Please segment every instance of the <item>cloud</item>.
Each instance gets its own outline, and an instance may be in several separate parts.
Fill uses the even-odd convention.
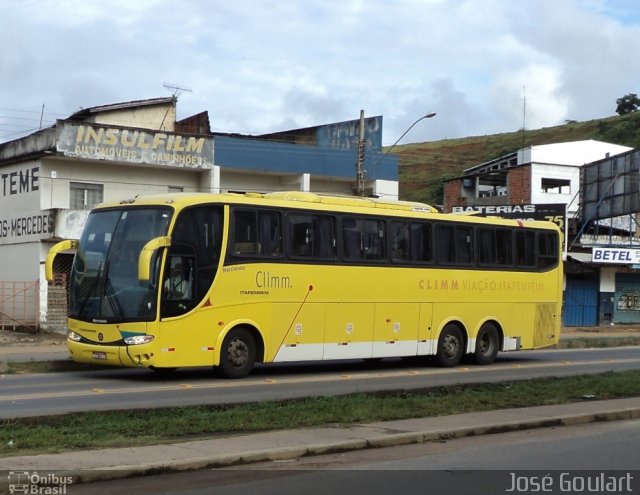
[[[560,124],[566,119],[580,120],[613,115],[616,97],[639,91],[640,69],[633,50],[640,38],[640,7],[635,1],[577,0],[394,0],[311,0],[303,2],[188,0],[177,3],[166,0],[118,0],[106,3],[77,0],[1,1],[0,73],[3,83],[0,104],[0,141],[13,138],[19,130],[37,124],[43,103],[48,124],[83,107],[168,95],[167,82],[193,90],[180,93],[178,117],[209,110],[215,130],[256,134],[358,118],[361,108],[367,116],[384,115],[384,143],[393,143],[424,111],[438,111],[437,120],[421,123],[406,136],[407,142],[516,130],[522,126],[522,98],[526,91],[527,128]]]
[[[543,127],[549,123],[560,123],[568,113],[568,103],[560,90],[561,84],[561,72],[554,64],[532,63],[516,70],[499,72],[492,83],[490,97],[493,119],[492,125],[496,128],[500,128],[500,122],[509,122],[513,126],[509,130],[514,131],[523,127],[530,129]]]

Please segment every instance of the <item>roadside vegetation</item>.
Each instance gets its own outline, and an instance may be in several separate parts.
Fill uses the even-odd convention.
[[[337,425],[344,426],[353,424],[418,417],[438,416],[500,409],[640,396],[640,369],[583,376],[537,379],[489,384],[449,386],[417,390],[367,394],[363,393],[337,397],[319,397],[287,401],[278,401],[226,406],[203,406],[160,409],[78,413],[34,418],[20,418],[0,420],[0,457],[76,450],[167,443],[272,430]]]

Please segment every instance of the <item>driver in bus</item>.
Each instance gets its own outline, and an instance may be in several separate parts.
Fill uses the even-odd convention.
[[[169,276],[165,279],[164,288],[167,300],[183,300],[191,298],[191,288],[190,271],[186,272],[185,271],[182,264],[179,260],[175,260],[176,262],[171,264]]]

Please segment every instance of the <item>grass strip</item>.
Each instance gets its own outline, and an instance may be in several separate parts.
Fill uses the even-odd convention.
[[[416,390],[379,393],[361,393],[335,397],[326,396],[286,401],[274,401],[236,405],[183,407],[160,409],[77,413],[45,417],[5,419],[0,422],[0,456],[9,456],[60,452],[70,450],[160,444],[216,436],[262,431],[330,425],[343,425],[408,418],[438,416],[498,409],[576,402],[587,398],[599,400],[636,396],[640,396],[640,369],[592,375],[547,378],[489,384],[459,385]]]

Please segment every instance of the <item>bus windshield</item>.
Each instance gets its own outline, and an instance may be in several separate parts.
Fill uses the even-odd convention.
[[[152,268],[150,281],[139,281],[137,277],[138,269],[138,258],[143,247],[149,240],[166,234],[172,212],[167,208],[154,207],[99,210],[92,212],[89,216],[78,247],[71,274],[69,316],[80,320],[98,323],[111,323],[129,321],[151,321],[155,318],[159,275],[159,257],[157,252],[152,260]]]

